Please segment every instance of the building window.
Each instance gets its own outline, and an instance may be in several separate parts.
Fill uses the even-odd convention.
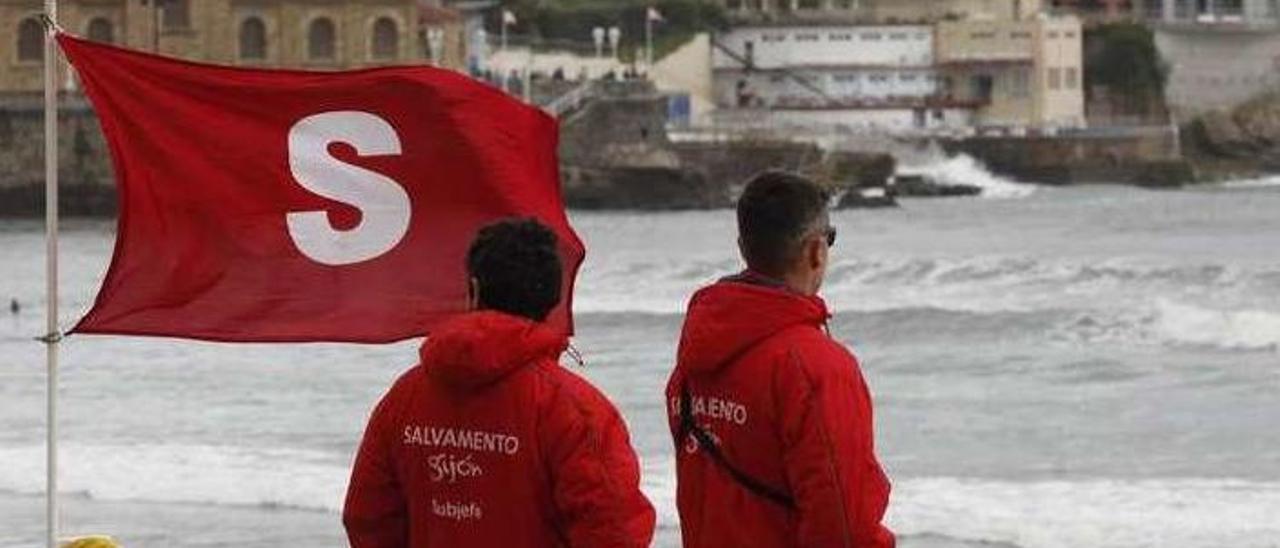
[[[971,75],[970,82],[971,92],[974,98],[983,101],[990,102],[993,96],[994,84],[994,77],[987,74]]]
[[[1059,33],[1056,31],[1049,31],[1047,34],[1048,39],[1056,39],[1059,37]]]
[[[17,40],[17,58],[19,62],[38,62],[44,59],[44,30],[42,25],[35,17],[22,20],[18,25]]]
[[[862,40],[867,41],[878,41],[882,39],[882,35],[877,32],[868,32],[861,35]]]
[[[1061,89],[1061,70],[1057,68],[1050,68],[1048,71],[1048,89],[1055,90]]]
[[[308,55],[311,60],[333,60],[336,55],[336,30],[333,21],[325,17],[320,17],[311,22],[308,32]]]
[[[114,43],[114,29],[112,24],[108,19],[101,17],[96,17],[89,22],[86,33],[88,39],[92,41],[109,44]]]
[[[896,41],[906,41],[908,38],[908,34],[904,33],[889,33],[889,40]]]
[[[161,17],[162,25],[165,30],[190,29],[189,1],[185,0],[155,0],[160,6],[162,12]]]
[[[833,33],[829,35],[829,41],[849,41],[852,39],[852,35],[847,33]]]
[[[815,42],[819,40],[819,36],[816,34],[796,34],[795,38],[797,42]]]
[[[985,40],[994,39],[996,36],[994,32],[973,32],[970,36],[971,39],[976,40]]]
[[[381,17],[374,22],[372,34],[372,56],[376,59],[394,59],[398,57],[399,47],[399,31],[395,21],[387,17]]]
[[[1075,89],[1079,86],[1078,75],[1078,69],[1072,67],[1065,69],[1065,85],[1067,89]]]
[[[252,60],[262,60],[266,58],[267,43],[265,23],[259,17],[249,17],[241,23],[239,34],[239,55],[241,59]]]
[[[915,74],[904,73],[899,75],[899,81],[905,83],[913,83],[918,80],[918,76]]]
[[[1024,31],[1015,31],[1010,33],[1010,38],[1016,40],[1030,40],[1032,37],[1032,33]]]

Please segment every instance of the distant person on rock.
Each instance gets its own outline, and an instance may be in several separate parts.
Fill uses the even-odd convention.
[[[12,315],[16,315],[20,313],[21,309],[19,302],[15,299],[11,299],[11,301],[9,305],[9,309]]]
[[[470,247],[466,262],[472,310],[435,329],[420,349],[420,363],[401,376],[373,411],[355,462],[342,515],[352,548],[559,547],[648,548],[654,531],[655,511],[639,489],[640,469],[622,417],[601,392],[557,363],[568,344],[566,336],[542,323],[561,298],[562,270],[555,233],[534,220],[501,221],[482,229]]]
[[[739,248],[748,269],[698,291],[691,299],[678,349],[677,364],[666,389],[668,415],[677,455],[677,498],[684,548],[753,547],[857,548],[894,546],[895,537],[882,523],[891,487],[875,456],[871,397],[854,356],[827,331],[828,308],[818,295],[837,234],[829,222],[826,193],[808,179],[788,173],[768,172],[751,179],[738,203]]]

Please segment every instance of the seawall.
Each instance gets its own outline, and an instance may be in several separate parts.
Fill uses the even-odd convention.
[[[70,215],[109,215],[115,212],[113,177],[109,154],[96,117],[87,104],[79,97],[62,97],[59,115],[59,155],[60,211]],[[42,98],[22,96],[18,97],[0,97],[0,216],[33,216],[42,214],[44,207],[44,120]]]
[[[980,136],[938,140],[941,147],[950,154],[965,153],[981,161],[994,173],[1021,181],[1055,185],[1086,183],[1115,183],[1162,187],[1178,186],[1195,182],[1196,178],[1194,166],[1182,157],[1177,129],[1157,127],[1153,128],[1123,128],[1087,130],[1051,136]]]

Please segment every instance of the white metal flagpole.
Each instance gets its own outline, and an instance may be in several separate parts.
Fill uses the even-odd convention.
[[[47,288],[46,303],[47,329],[42,341],[46,344],[47,362],[47,481],[46,488],[47,548],[57,548],[59,523],[58,496],[57,398],[58,378],[58,353],[61,336],[58,325],[58,179],[57,126],[58,118],[57,89],[57,45],[55,39],[57,12],[57,0],[45,0],[46,36],[44,55],[44,94],[46,209],[46,274]]]
[[[645,52],[645,59],[646,71],[652,70],[653,56],[652,31],[653,20],[651,9],[653,8],[648,8],[645,15],[645,39],[646,43]]]

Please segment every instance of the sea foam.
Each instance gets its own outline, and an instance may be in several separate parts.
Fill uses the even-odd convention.
[[[982,189],[981,198],[1007,199],[1024,198],[1034,193],[1037,188],[1033,185],[1017,182],[994,174],[978,160],[966,154],[960,154],[954,156],[937,158],[933,160],[915,165],[905,165],[898,168],[899,174],[923,176],[943,185],[962,185],[975,186]]]
[[[195,445],[91,445],[65,442],[60,448],[60,492],[79,494],[96,500],[161,502],[253,506],[276,506],[336,512],[340,510],[349,474],[349,464],[342,463],[332,455],[318,451],[290,449],[255,449],[231,446]],[[0,449],[0,490],[23,494],[40,494],[45,492],[44,446]]]
[[[1280,538],[1280,523],[1272,519],[1280,513],[1280,483],[1224,479],[1168,478],[1123,480],[1115,479],[1084,479],[1041,481],[1017,481],[947,477],[895,478],[887,524],[901,536],[939,536],[982,543],[1008,543],[1026,548],[1163,546],[1251,548],[1264,539]],[[61,472],[64,492],[81,494],[96,500],[291,507],[336,513],[340,511],[350,466],[332,454],[313,450],[269,449],[200,445],[104,445],[64,444]],[[43,447],[0,448],[0,490],[29,494],[43,493]],[[659,527],[669,533],[678,528],[672,457],[644,458],[642,487],[658,511]]]

